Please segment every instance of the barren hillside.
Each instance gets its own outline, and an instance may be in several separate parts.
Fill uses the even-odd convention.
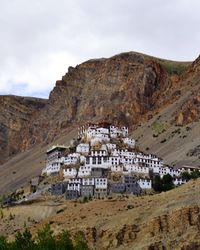
[[[31,228],[33,233],[40,228],[46,223],[50,223],[55,235],[63,229],[69,229],[72,233],[80,230],[84,231],[86,238],[89,242],[91,249],[120,249],[149,250],[151,249],[196,250],[200,249],[200,242],[199,238],[200,228],[200,179],[188,183],[171,191],[151,196],[115,198],[106,200],[95,200],[84,204],[67,201],[56,198],[56,199],[43,196],[43,200],[32,204],[12,207],[3,211],[5,217],[1,220],[0,227],[0,231],[11,238],[14,232],[24,227],[24,223]],[[15,218],[10,220],[10,214]]]
[[[108,58],[90,60],[74,67],[69,67],[68,72],[57,82],[55,87],[51,92],[48,100],[44,101],[10,96],[7,97],[1,96],[1,114],[0,119],[2,144],[0,149],[2,162],[7,157],[30,148],[31,147],[42,142],[50,143],[61,133],[73,125],[81,124],[89,120],[108,120],[115,123],[123,123],[133,128],[138,123],[145,120],[160,108],[175,100],[180,97],[180,88],[184,90],[185,83],[182,80],[182,76],[191,63],[184,63],[168,61],[133,52],[124,53]]]
[[[61,80],[56,82],[56,86],[51,92],[48,100],[1,96],[0,133],[0,155],[1,161],[5,161],[10,155],[10,160],[0,166],[0,192],[10,191],[29,181],[32,176],[38,174],[44,166],[45,152],[48,146],[59,141],[68,144],[71,139],[76,136],[76,127],[87,121],[107,120],[115,124],[124,124],[129,126],[131,134],[136,140],[141,150],[158,154],[166,163],[174,165],[199,165],[200,149],[199,125],[200,103],[200,59],[198,58],[193,63],[169,61],[148,56],[134,52],[127,52],[108,58],[90,60],[74,67],[69,67],[68,72]],[[13,157],[18,152],[19,154]]]

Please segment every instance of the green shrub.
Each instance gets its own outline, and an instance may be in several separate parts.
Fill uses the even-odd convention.
[[[166,191],[170,190],[174,188],[173,179],[171,175],[167,174],[168,175],[164,175],[162,179],[159,174],[154,177],[153,186],[154,190],[158,192]]]
[[[6,237],[2,236],[0,236],[0,250],[88,250],[87,242],[85,240],[83,232],[79,232],[76,236],[73,243],[70,233],[68,231],[64,231],[57,236],[54,236],[49,224],[48,224],[43,227],[43,229],[39,230],[35,238],[32,237],[32,235],[28,229],[26,228],[23,233],[19,232],[15,235],[15,240],[11,242],[8,242]]]

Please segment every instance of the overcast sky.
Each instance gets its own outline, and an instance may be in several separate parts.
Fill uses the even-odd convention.
[[[69,66],[74,66],[82,62],[92,58],[107,57],[123,52],[130,51],[136,51],[167,59],[186,61],[193,60],[199,55],[200,37],[200,0],[143,0],[0,0],[0,94],[11,94],[31,96],[48,97],[50,91],[55,84],[55,81],[59,79],[66,73]]]

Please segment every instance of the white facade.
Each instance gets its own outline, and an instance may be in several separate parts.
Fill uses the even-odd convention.
[[[136,153],[131,151],[129,151],[126,149],[116,149],[112,150],[111,154],[114,156],[119,156],[128,158],[133,159],[136,157]]]
[[[78,153],[88,154],[90,149],[90,148],[88,143],[82,143],[78,145],[77,144],[76,151]]]
[[[158,167],[163,167],[163,161],[154,155],[148,154],[150,155],[148,155],[141,153],[137,153],[135,158],[134,161],[136,163],[144,163],[148,165],[151,169]]]
[[[67,190],[75,190],[79,192],[80,192],[81,186],[81,184],[79,183],[68,183],[67,186]]]
[[[176,177],[180,176],[180,171],[170,167],[165,167],[165,168],[160,168],[162,172],[163,170],[164,169],[165,174],[169,174],[173,177],[175,177],[176,175]],[[162,173],[160,173],[160,174],[162,178]]]
[[[46,166],[45,167],[42,171],[42,174],[46,174],[49,175],[59,173],[60,169],[61,166],[64,161],[64,159],[63,155],[67,147],[66,147],[62,145],[56,145],[58,146],[53,146],[47,150],[46,154],[47,154],[46,162]]]
[[[121,128],[113,126],[110,126],[110,137],[112,138],[123,137],[127,137],[128,135],[128,128],[126,127],[121,127]]]
[[[111,167],[111,171],[114,172],[123,172],[124,168],[124,166],[122,165],[112,165]]]
[[[110,159],[108,156],[87,156],[85,160],[85,166],[95,167],[108,168],[111,166]]]
[[[108,150],[112,150],[116,149],[116,144],[111,143],[107,143],[105,144],[107,149]]]
[[[110,156],[109,159],[109,164],[111,166],[109,167],[114,166],[120,165],[120,157],[116,156]]]
[[[185,180],[181,178],[174,178],[173,182],[175,186],[178,186],[186,183],[186,180]]]
[[[80,158],[80,154],[78,153],[71,153],[73,154],[68,154],[64,159],[64,164],[67,165],[74,164],[78,163]]]
[[[91,156],[107,156],[108,154],[106,150],[92,150],[91,152]]]
[[[98,138],[105,138],[109,137],[109,130],[106,128],[100,128],[102,127],[97,128],[89,127],[86,134],[87,138],[87,139]]]
[[[200,168],[199,167],[187,166],[183,166],[177,169],[181,172],[188,172],[190,175],[193,171],[197,170],[200,171]]]
[[[134,159],[129,158],[125,157],[121,157],[120,159],[120,163],[124,164],[124,166],[129,165],[134,165],[135,164]]]
[[[76,168],[72,168],[68,167],[69,168],[63,168],[63,176],[65,179],[70,178],[75,178],[77,175],[77,169]]]
[[[142,189],[151,189],[152,187],[152,183],[150,179],[139,179],[137,182]]]
[[[59,172],[61,167],[61,163],[59,162],[55,162],[51,164],[46,166],[46,167],[42,172],[42,174],[46,173],[48,176],[52,174],[60,173]]]
[[[95,178],[95,188],[100,189],[107,189],[108,183],[107,182],[107,178]]]
[[[78,176],[81,177],[87,176],[91,175],[91,166],[87,165],[88,166],[84,165],[86,166],[80,166],[78,173]]]
[[[125,168],[128,172],[129,173],[135,173],[149,175],[149,167],[147,166],[141,166],[138,164],[134,164],[132,165],[126,165]]]
[[[123,138],[123,142],[129,146],[129,147],[134,148],[135,146],[135,140],[131,138],[127,137],[125,138]]]
[[[89,177],[91,178],[87,177],[89,178],[83,178],[82,181],[82,185],[93,185],[94,187],[95,183],[95,178]]]
[[[180,176],[180,171],[175,169],[171,167],[161,167],[157,166],[152,168],[153,172],[154,173],[155,173],[159,174],[161,178],[165,175],[168,174],[169,174],[173,177],[177,176],[176,177]]]
[[[67,185],[67,190],[78,190],[76,191],[80,192],[82,181],[82,179],[80,178],[72,178],[74,179],[70,179]]]

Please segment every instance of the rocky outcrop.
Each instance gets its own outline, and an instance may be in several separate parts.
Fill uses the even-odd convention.
[[[16,154],[21,148],[22,143],[21,133],[24,128],[30,125],[30,120],[34,117],[36,113],[44,107],[46,103],[46,100],[37,98],[29,98],[13,96],[0,96],[0,163],[4,161],[9,156]]]
[[[157,59],[134,52],[120,54],[107,59],[100,59],[90,60],[74,67],[69,67],[68,72],[62,79],[56,82],[56,85],[51,92],[47,102],[37,100],[35,104],[23,98],[23,105],[21,99],[9,98],[11,107],[14,99],[17,106],[23,107],[22,113],[16,108],[12,109],[12,115],[7,115],[7,110],[4,104],[1,112],[6,118],[9,125],[5,125],[3,115],[0,119],[2,147],[2,151],[7,151],[6,156],[28,149],[35,144],[52,142],[58,135],[67,130],[70,126],[75,126],[89,120],[92,121],[107,120],[113,123],[121,123],[127,125],[131,128],[148,118],[157,110],[179,98],[180,94],[177,89],[179,76],[169,74],[158,61]],[[17,116],[24,118],[20,120]]]
[[[53,140],[61,131],[74,124],[78,124],[90,120],[107,120],[116,123],[122,123],[131,126],[138,123],[148,112],[156,109],[167,97],[167,89],[171,84],[170,79],[167,74],[158,63],[147,59],[143,56],[132,53],[127,53],[116,56],[109,59],[91,60],[84,63],[74,68],[70,67],[68,73],[63,77],[61,81],[57,81],[55,87],[50,94],[47,106],[38,115],[37,120],[39,124],[38,127],[34,127],[28,128],[23,132],[24,138],[23,144],[25,148],[32,144],[28,130],[32,129],[32,135],[38,143],[45,140],[49,142]],[[48,127],[44,134],[42,128]]]
[[[91,246],[97,246],[98,249],[106,250],[113,249],[130,249],[153,250],[158,250],[167,249],[165,250],[178,249],[187,250],[194,249],[200,249],[200,241],[198,236],[200,232],[200,207],[196,205],[185,207],[181,209],[170,211],[170,213],[160,215],[162,216],[155,217],[140,225],[135,224],[123,225],[118,229],[111,229],[98,231],[96,228],[88,228],[86,232],[86,237]]]
[[[176,117],[176,124],[180,126],[186,125],[192,122],[197,121],[199,120],[200,116],[200,96],[199,95],[189,98],[188,99],[182,106],[180,111],[179,111],[177,116]]]

